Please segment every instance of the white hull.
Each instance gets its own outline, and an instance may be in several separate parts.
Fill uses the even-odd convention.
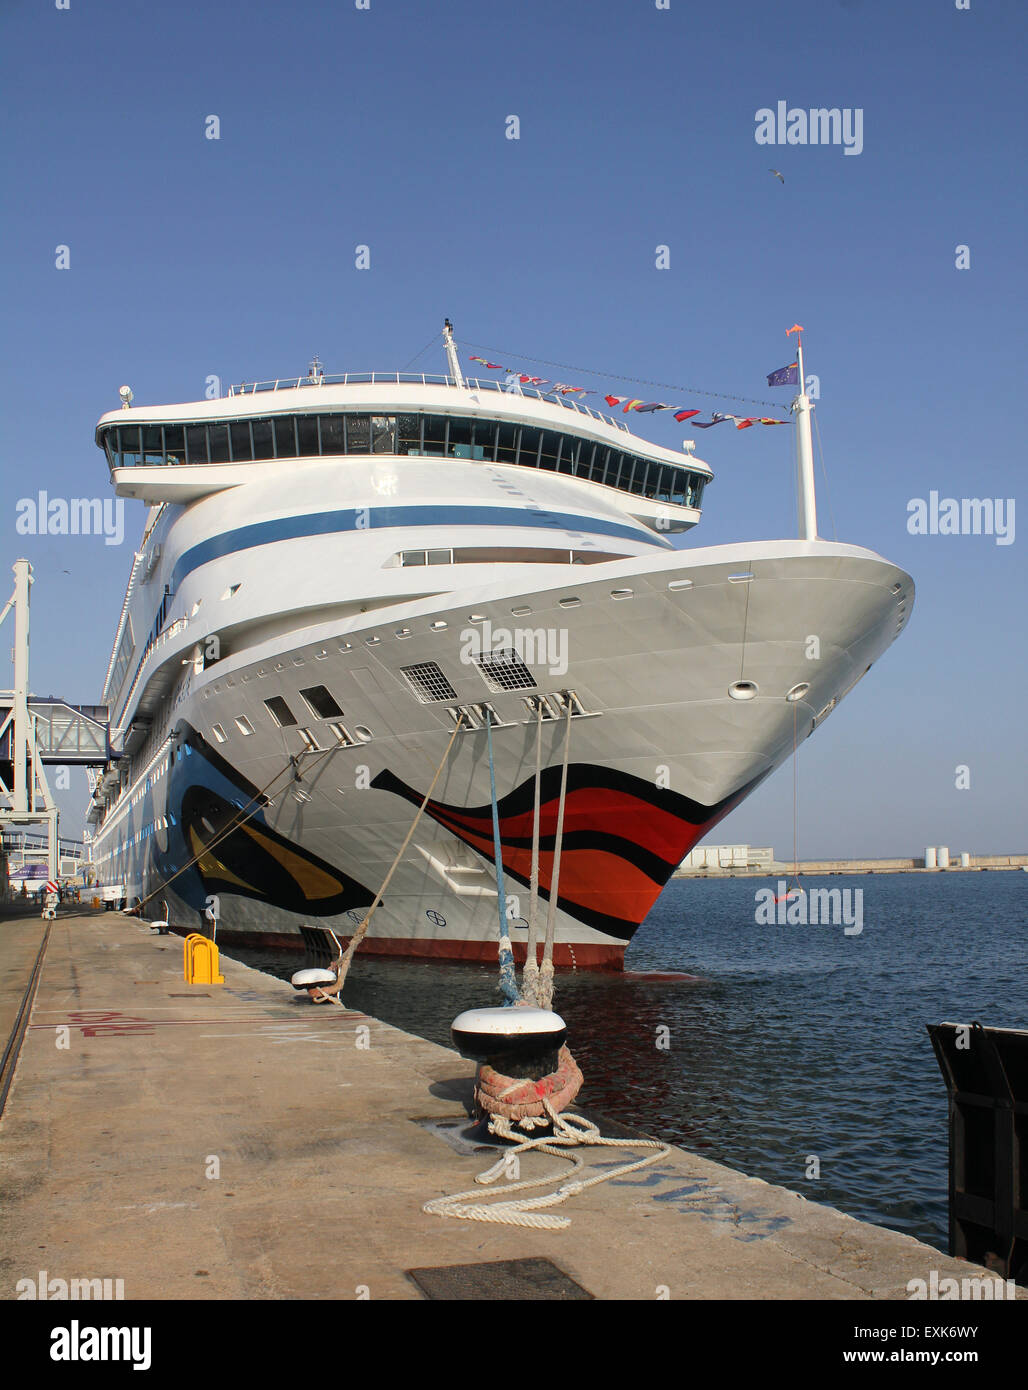
[[[93,855],[103,882],[125,882],[130,901],[157,891],[171,903],[171,922],[195,929],[208,898],[217,898],[219,937],[300,943],[299,926],[322,923],[347,936],[391,865],[451,736],[453,705],[490,703],[501,725],[493,733],[497,797],[528,796],[528,836],[537,728],[523,696],[572,690],[589,717],[570,720],[571,781],[560,886],[557,963],[617,967],[631,934],[682,857],[749,789],[781,763],[892,642],[910,610],[910,577],[867,550],[822,542],[779,541],[640,555],[571,571],[537,567],[538,587],[525,592],[525,565],[506,578],[283,632],[246,646],[199,673],[187,666],[164,702],[164,721],[132,768],[136,780],[98,831]],[[490,782],[485,731],[459,732],[433,797],[362,948],[383,953],[488,958],[495,953],[499,917],[489,828]],[[495,693],[467,655],[468,637],[482,619],[496,629],[524,628],[566,634],[567,671],[528,661],[537,690]],[[302,709],[301,689],[326,686],[341,708],[344,729],[370,732],[369,740],[335,748],[329,720],[305,719],[324,752],[304,753],[295,728],[276,728],[264,702],[275,695]],[[528,901],[524,811],[515,805],[503,829],[508,908],[515,948],[524,940]],[[436,662],[458,698],[421,704],[399,668]],[[565,723],[543,723],[544,790],[560,775]],[[269,783],[273,803],[206,853],[203,847]],[[242,586],[290,582],[284,573],[250,569]],[[749,700],[729,696],[740,681],[757,687]],[[455,827],[452,817],[470,808],[480,819]],[[223,576],[207,574],[206,593],[217,593]],[[199,854],[199,861],[161,889],[161,884]],[[541,879],[548,885],[550,856],[543,852]],[[798,700],[785,699],[801,683],[810,687]],[[166,732],[188,736],[161,747]]]

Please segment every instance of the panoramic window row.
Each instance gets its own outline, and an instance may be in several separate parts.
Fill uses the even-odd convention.
[[[655,500],[699,508],[706,478],[687,469],[654,461],[570,434],[511,423],[452,416],[413,413],[385,416],[351,413],[294,415],[203,424],[152,425],[111,425],[101,431],[100,440],[111,467],[246,462],[285,458],[380,454],[433,458],[458,458],[541,468],[587,479]]]

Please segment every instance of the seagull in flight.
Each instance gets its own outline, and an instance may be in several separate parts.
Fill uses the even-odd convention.
[[[783,175],[776,169],[772,169],[768,170],[774,175],[784,184],[785,180]]]

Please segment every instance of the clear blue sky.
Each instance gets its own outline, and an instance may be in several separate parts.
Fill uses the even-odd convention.
[[[53,496],[107,496],[107,467],[92,442],[94,423],[128,381],[139,403],[198,399],[211,372],[228,382],[301,372],[316,350],[330,371],[404,368],[450,315],[464,344],[785,403],[789,390],[768,391],[764,374],[790,360],[784,329],[799,320],[822,392],[818,413],[830,484],[820,495],[822,534],[871,546],[915,575],[919,599],[906,634],[800,753],[800,855],[915,852],[929,842],[984,852],[1025,849],[1025,537],[1000,547],[990,537],[909,536],[906,503],[929,493],[1024,499],[1025,254],[1024,89],[1028,11],[1014,0],[957,9],[952,0],[672,3],[661,11],[649,0],[479,0],[276,3],[53,3],[7,0],[0,19],[5,94],[2,427],[2,602],[11,561],[23,553],[35,564],[33,688],[84,701],[97,700],[143,509],[129,505],[126,543],[15,534],[16,502],[43,487]],[[697,437],[716,474],[694,544],[794,534],[791,431],[722,428]],[[864,148],[757,145],[755,112],[777,104],[862,109]],[[718,838],[787,847],[792,837],[792,777],[785,768],[724,824]],[[79,774],[65,800],[65,832],[79,833],[85,781]],[[637,427],[673,447],[688,429],[652,415]],[[971,766],[971,790],[954,789],[956,764]],[[354,269],[355,245],[370,246],[371,270]],[[220,117],[221,140],[204,139],[205,117]],[[504,139],[505,119],[519,116],[521,140]],[[954,268],[957,245],[970,247],[971,269]],[[56,246],[70,247],[70,270],[55,269]],[[654,269],[659,244],[670,247],[670,270]],[[442,369],[436,344],[417,364]]]

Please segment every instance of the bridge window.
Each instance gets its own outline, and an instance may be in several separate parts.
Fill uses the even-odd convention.
[[[126,465],[131,466],[140,462],[140,428],[136,426],[128,427],[124,426],[119,429],[119,449]]]
[[[497,427],[496,452],[496,462],[511,464],[516,463],[517,455],[517,444],[518,426],[501,422]]]
[[[550,471],[554,471],[560,448],[560,435],[544,430],[542,436],[539,454],[539,466]]]
[[[538,428],[522,427],[520,433],[518,456],[517,461],[519,465],[537,467],[539,458],[542,432]]]
[[[259,419],[251,422],[251,426],[253,445],[253,457],[259,460],[270,459],[275,456],[272,421]],[[292,436],[292,421],[289,420],[289,435]],[[233,441],[233,452],[235,457],[235,441]]]
[[[397,452],[402,455],[417,454],[421,452],[421,417],[416,414],[403,414],[398,417],[397,425],[398,441]]]
[[[387,416],[371,416],[371,452],[375,453],[394,454],[396,450],[396,418]]]
[[[348,453],[366,454],[370,452],[370,416],[363,414],[347,414],[346,419],[346,447]]]
[[[161,465],[164,461],[163,431],[160,425],[142,426],[142,447],[143,463]]]
[[[300,457],[317,456],[320,452],[318,422],[318,416],[299,416],[296,420],[296,432],[298,452]]]
[[[166,425],[164,429],[165,456],[167,464],[178,464],[185,461],[185,432],[182,425]]]
[[[497,427],[496,422],[478,420],[473,423],[472,457],[476,459],[490,461],[494,461]]]
[[[342,412],[184,425],[114,425],[105,427],[98,438],[111,466],[245,462],[275,458],[338,457],[347,454],[398,454],[413,457],[445,457],[534,467],[582,478],[656,501],[699,508],[706,478],[687,469],[630,454],[578,436],[532,426],[454,416],[408,413],[394,416]]]
[[[423,451],[428,456],[443,456],[446,450],[447,420],[445,416],[425,415],[424,420],[424,434]]]
[[[275,456],[281,458],[297,457],[296,421],[293,416],[275,418],[274,423]]]
[[[251,436],[250,421],[231,422],[229,427],[231,456],[234,461],[253,461],[253,442]]]
[[[230,462],[228,425],[222,424],[213,424],[208,427],[208,442],[211,464]]]
[[[448,446],[447,451],[449,456],[460,458],[472,458],[472,420],[465,418],[450,418],[449,423]]]
[[[209,462],[207,447],[207,433],[205,425],[188,425],[185,429],[186,464],[205,464]]]
[[[340,416],[326,416],[321,417],[321,451],[323,455],[338,455],[346,452],[346,442],[344,428],[344,418]]]

